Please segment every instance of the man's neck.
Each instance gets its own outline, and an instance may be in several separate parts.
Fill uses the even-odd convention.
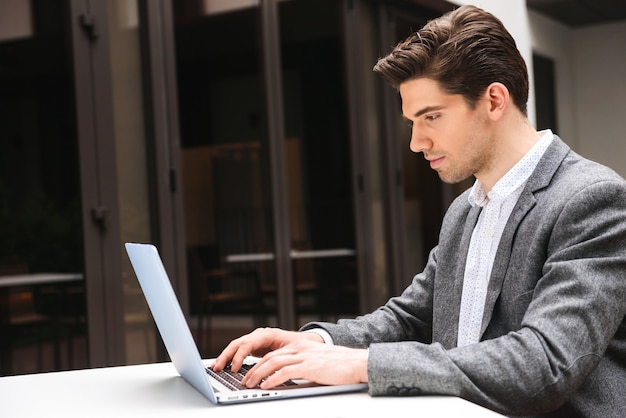
[[[499,126],[499,128],[493,132],[494,142],[494,151],[492,164],[485,173],[477,173],[475,178],[479,179],[486,193],[488,193],[495,184],[501,178],[526,155],[526,154],[537,142],[541,136],[530,123],[527,118],[520,115],[517,117],[512,117],[510,121]]]

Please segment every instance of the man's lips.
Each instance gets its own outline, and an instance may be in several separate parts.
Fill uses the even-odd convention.
[[[440,157],[434,158],[428,157],[427,159],[430,163],[430,165],[431,169],[435,169],[436,170],[442,163],[444,159],[444,157]]]

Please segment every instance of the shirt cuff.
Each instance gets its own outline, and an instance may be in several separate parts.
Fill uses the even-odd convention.
[[[314,328],[304,331],[305,332],[310,332],[315,333],[321,336],[321,338],[325,341],[323,342],[330,345],[334,345],[332,338],[328,332],[323,329],[319,328]]]

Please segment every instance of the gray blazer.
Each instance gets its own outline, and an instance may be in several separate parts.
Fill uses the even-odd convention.
[[[469,205],[466,192],[454,201],[444,217],[438,244],[431,252],[425,269],[400,296],[391,299],[382,307],[367,315],[336,323],[310,323],[302,329],[320,327],[329,332],[336,344],[355,347],[369,347],[368,375],[370,395],[444,394],[458,396],[504,414],[519,415],[626,417],[626,182],[612,170],[576,155],[560,138],[555,137],[523,191],[502,235],[489,284],[480,343],[456,348],[460,303],[465,264],[470,238],[480,210]]]

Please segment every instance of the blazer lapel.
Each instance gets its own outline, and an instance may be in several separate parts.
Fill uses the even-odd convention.
[[[445,348],[450,349],[456,347],[458,338],[459,310],[462,294],[464,273],[468,250],[472,234],[482,208],[477,206],[471,208],[468,213],[466,219],[458,249],[458,254],[454,254],[454,258],[459,261],[455,263],[447,263],[450,267],[450,271],[443,267],[445,280],[438,280],[438,289],[436,292],[442,303],[436,303],[435,320],[440,319],[433,325],[433,340],[441,343]]]
[[[520,224],[529,211],[537,204],[535,194],[540,190],[548,186],[552,178],[570,149],[559,137],[555,135],[553,142],[548,148],[529,179],[504,229],[495,258],[486,298],[481,329],[481,338],[492,318],[495,305],[499,297],[508,268],[514,239],[517,230]]]
[[[498,300],[507,271],[509,265],[513,242],[517,228],[522,220],[536,203],[533,193],[523,192],[504,229],[493,264],[492,271],[487,292],[480,335],[482,336],[491,320],[496,302]]]

